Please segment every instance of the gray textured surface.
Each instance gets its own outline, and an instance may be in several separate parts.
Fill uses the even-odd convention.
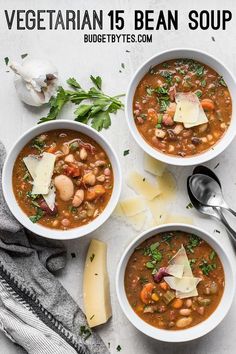
[[[30,53],[36,56],[45,56],[50,58],[58,67],[62,84],[70,76],[75,76],[85,86],[89,85],[88,75],[101,75],[104,79],[104,90],[115,94],[125,92],[128,84],[134,72],[142,62],[157,52],[176,47],[185,47],[196,48],[207,51],[221,60],[236,74],[236,29],[235,22],[236,4],[235,0],[222,1],[218,0],[179,0],[135,0],[104,0],[100,1],[50,0],[50,7],[47,0],[36,1],[28,0],[14,0],[8,1],[0,0],[0,8],[67,9],[104,9],[106,13],[111,9],[124,9],[126,13],[126,33],[132,32],[131,9],[179,9],[179,31],[153,32],[153,44],[83,44],[82,32],[40,31],[6,31],[0,11],[0,45],[2,57],[19,58],[21,53]],[[174,345],[154,341],[139,333],[124,316],[117,302],[115,291],[114,280],[117,264],[124,248],[138,234],[129,227],[112,218],[91,236],[65,243],[69,251],[67,266],[58,277],[75,300],[83,307],[82,290],[83,267],[87,248],[90,238],[95,237],[108,243],[108,267],[110,275],[113,318],[99,330],[105,342],[110,342],[112,353],[116,353],[116,347],[119,343],[124,354],[191,354],[232,354],[235,350],[236,300],[229,314],[219,327],[203,338],[190,343]],[[37,121],[48,109],[40,109],[26,108],[16,97],[11,73],[5,73],[5,67],[0,65],[1,84],[4,89],[0,94],[1,120],[0,137],[9,149],[14,141],[27,129],[35,125]],[[113,118],[112,128],[102,133],[113,145],[120,159],[124,176],[132,165],[142,172],[142,152],[129,134],[123,111]],[[193,216],[195,224],[211,232],[216,238],[221,239],[224,246],[233,257],[232,250],[223,230],[218,224],[200,216],[193,210],[186,210],[187,201],[185,181],[192,168],[180,168],[170,167],[178,183],[178,196],[175,204],[169,207],[173,213]],[[232,9],[234,20],[229,25],[227,31],[189,31],[187,25],[187,13],[193,9],[228,9]],[[232,206],[236,206],[236,192],[235,161],[236,139],[227,150],[219,157],[207,164],[211,169],[220,162],[219,166],[215,171],[222,181],[226,199]],[[4,337],[0,336],[1,349],[4,354],[13,354],[17,352]],[[64,110],[63,118],[72,119],[73,108],[69,107]],[[124,158],[122,152],[130,148],[130,154]],[[122,195],[130,193],[124,184]],[[76,259],[70,256],[71,251],[76,253]],[[215,228],[221,230],[221,234],[214,233]],[[120,74],[121,63],[126,65]],[[104,32],[108,33],[106,24]],[[126,53],[127,48],[131,53]]]

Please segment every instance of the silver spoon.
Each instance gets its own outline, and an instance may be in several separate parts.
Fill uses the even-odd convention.
[[[190,177],[189,183],[191,191],[196,199],[201,203],[204,205],[214,207],[222,208],[227,210],[233,214],[235,217],[236,215],[236,211],[235,211],[228,206],[224,199],[220,185],[218,184],[216,180],[211,177],[207,175],[199,174],[195,174]]]
[[[195,208],[197,210],[201,213],[205,215],[209,216],[221,222],[225,227],[235,242],[236,240],[236,233],[228,223],[224,216],[222,212],[219,208],[217,208],[206,206],[200,203],[194,196],[191,191],[190,186],[190,178],[193,176],[189,176],[187,180],[187,188],[189,197],[191,201],[191,202]],[[206,172],[208,171],[203,171]]]

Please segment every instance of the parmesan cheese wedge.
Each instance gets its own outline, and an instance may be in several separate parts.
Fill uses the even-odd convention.
[[[144,197],[149,200],[151,200],[161,193],[161,191],[157,184],[155,185],[150,183],[145,177],[134,171],[129,174],[127,179],[127,183],[129,187],[133,189],[137,194],[141,194]]]
[[[171,172],[167,170],[163,173],[162,177],[157,176],[156,178],[158,186],[161,192],[161,194],[158,198],[159,202],[159,205],[166,203],[175,198],[177,188],[176,181],[174,177],[171,173]]]
[[[168,267],[172,266],[174,268],[181,265],[183,266],[183,271],[182,278],[178,279],[175,275],[171,277],[166,277],[165,281],[167,282],[172,289],[176,290],[176,297],[181,299],[195,296],[199,295],[196,287],[201,280],[200,278],[195,278],[193,275],[191,268],[185,249],[182,245],[178,252],[175,255],[170,261]],[[176,274],[178,271],[178,269],[176,269]]]
[[[144,226],[147,216],[145,212],[144,212],[131,216],[127,218],[128,221],[136,231],[140,231]]]
[[[199,115],[197,121],[194,123],[184,123],[184,127],[187,128],[191,128],[199,125],[204,124],[208,122],[208,119],[200,103],[199,108]]]
[[[199,114],[199,102],[198,98],[195,93],[189,92],[187,93],[177,93],[175,98],[177,104],[175,113],[174,117],[174,121],[177,122],[188,123],[192,124],[196,122],[197,122]]]
[[[173,275],[172,276],[177,278],[181,278],[183,277],[183,273],[184,267],[183,265],[170,265],[166,268],[166,271],[169,275]]]
[[[199,278],[189,277],[185,277],[179,278],[172,276],[165,276],[164,279],[170,287],[172,289],[180,292],[185,294],[188,293],[189,293],[196,289],[197,284],[198,284],[201,279]]]
[[[126,216],[130,217],[140,213],[146,209],[146,206],[143,198],[139,196],[138,196],[131,198],[120,201],[120,204],[123,211]]]
[[[23,159],[23,160],[33,180],[35,180],[37,167],[40,161],[40,158],[36,156],[32,155],[30,155],[24,158]],[[55,204],[55,196],[56,198],[55,188],[53,184],[51,183],[49,190],[47,194],[42,194],[42,196],[50,209],[53,210],[54,210]]]
[[[185,249],[183,245],[182,245],[180,249],[178,251],[170,261],[169,264],[172,265],[183,265],[184,267],[183,272],[183,276],[186,277],[193,277],[193,274],[190,265]]]
[[[145,153],[144,154],[144,167],[145,171],[146,171],[156,176],[162,176],[164,171],[166,167],[166,164],[160,161],[155,159],[149,155]]]
[[[90,244],[87,254],[84,271],[83,288],[83,293],[85,313],[87,318],[88,324],[91,328],[102,324],[106,322],[110,318],[112,314],[110,298],[109,286],[109,282],[107,270],[107,246],[104,242],[94,239],[93,239]]]
[[[33,185],[32,194],[48,194],[54,167],[56,157],[54,154],[43,152],[42,157],[38,163],[35,172],[36,176],[35,176]]]

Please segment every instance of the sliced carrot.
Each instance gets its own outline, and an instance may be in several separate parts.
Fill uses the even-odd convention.
[[[204,110],[214,110],[215,106],[213,101],[210,99],[204,99],[201,101],[201,105]]]
[[[148,283],[144,285],[140,293],[140,297],[141,299],[144,304],[148,304],[150,302],[152,294],[153,288],[154,290],[154,285],[152,283]]]
[[[50,146],[47,150],[48,153],[53,153],[57,150],[57,146],[52,146],[54,145]]]
[[[159,284],[161,288],[162,289],[166,291],[168,288],[168,284],[164,281]]]
[[[97,198],[98,197],[102,196],[106,192],[105,188],[101,185],[95,185],[95,186],[88,189],[86,195],[86,199],[89,201],[91,201]]]
[[[155,126],[158,122],[158,116],[156,110],[152,108],[149,108],[148,111],[148,120],[155,124]]]
[[[176,298],[172,303],[173,304],[171,304],[173,308],[177,309],[181,308],[183,304],[183,300],[181,299]]]

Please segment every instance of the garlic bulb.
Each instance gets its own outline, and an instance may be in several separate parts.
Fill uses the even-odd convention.
[[[10,63],[9,66],[16,74],[14,83],[18,95],[21,100],[25,103],[32,106],[40,106],[48,102],[55,93],[57,88],[58,76],[58,72],[56,68],[47,60],[43,59],[33,59],[27,58],[23,60],[21,65],[15,62]]]

